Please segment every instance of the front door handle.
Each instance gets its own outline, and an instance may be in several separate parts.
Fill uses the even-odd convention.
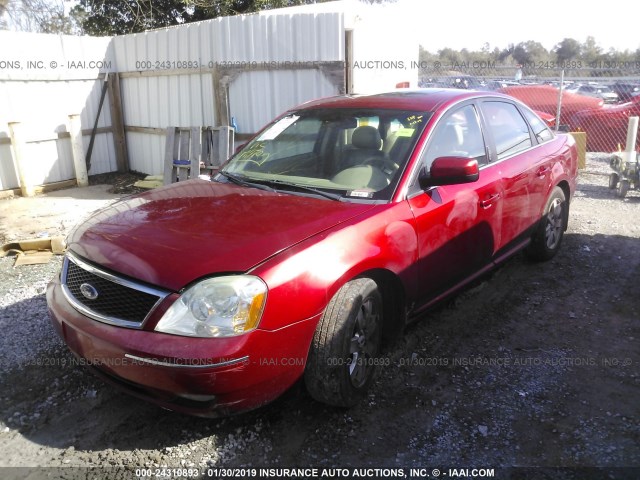
[[[499,193],[495,193],[495,194],[490,195],[483,200],[479,202],[481,207],[486,209],[492,206],[492,204],[500,198],[500,194]]]

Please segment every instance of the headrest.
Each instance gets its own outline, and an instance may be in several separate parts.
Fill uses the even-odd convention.
[[[382,142],[379,132],[374,126],[362,126],[355,129],[352,136],[352,145],[353,145],[359,148],[368,149],[373,149],[377,150],[380,149]]]

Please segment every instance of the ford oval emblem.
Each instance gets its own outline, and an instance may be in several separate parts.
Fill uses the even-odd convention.
[[[84,297],[90,300],[94,300],[98,298],[99,294],[99,293],[95,287],[90,284],[86,283],[84,283],[80,285],[80,291]]]

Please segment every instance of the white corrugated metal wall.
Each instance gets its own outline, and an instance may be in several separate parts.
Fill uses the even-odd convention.
[[[2,45],[21,44],[18,56],[23,68],[2,70],[0,76],[0,189],[18,187],[7,122],[22,121],[28,134],[26,153],[37,172],[37,184],[74,178],[69,138],[58,139],[58,133],[65,132],[68,114],[81,113],[82,129],[92,129],[99,102],[102,84],[99,74],[107,70],[121,74],[120,87],[130,169],[156,175],[163,171],[165,141],[163,130],[168,126],[216,126],[217,72],[232,67],[229,89],[229,114],[236,119],[239,133],[254,133],[268,121],[288,108],[308,100],[339,93],[339,88],[319,70],[317,62],[344,62],[345,53],[345,13],[333,11],[324,5],[318,10],[293,8],[235,17],[228,17],[145,33],[107,38],[76,37],[6,32],[0,32],[0,50],[7,51]],[[101,133],[96,136],[90,174],[115,171],[117,167],[112,133]],[[108,97],[102,110],[98,127],[111,127]],[[27,59],[44,61],[43,68],[31,70],[24,68]],[[107,69],[88,68],[87,61],[106,60]],[[85,134],[85,151],[90,140]]]
[[[213,82],[209,71],[196,72],[187,63],[182,70],[180,62],[196,62],[208,71],[208,60],[203,63],[202,59],[208,59],[212,48],[211,29],[208,21],[168,29],[123,36],[115,37],[112,45],[118,71],[123,73],[121,82],[124,122],[128,127],[160,128],[164,129],[169,126],[191,127],[215,125]],[[129,131],[126,135],[131,169],[155,175],[163,171],[165,136],[154,133],[133,132]],[[126,76],[132,72],[141,72],[136,76]]]
[[[102,82],[99,78],[100,66],[105,67],[108,63],[107,51],[110,39],[51,35],[16,32],[0,32],[0,49],[3,53],[4,67],[0,72],[0,190],[15,188],[19,185],[11,146],[8,142],[9,134],[8,122],[21,122],[26,142],[24,154],[26,165],[30,172],[32,183],[43,184],[75,178],[69,137],[59,138],[58,134],[67,131],[68,114],[80,114],[83,129],[90,129],[93,125],[100,97]],[[92,157],[91,174],[113,171],[116,167],[111,134],[103,133],[96,136]],[[103,108],[98,127],[107,127],[111,124],[108,108]],[[4,56],[4,52],[16,51],[14,45],[20,45],[19,53]],[[89,62],[103,62],[97,68],[89,68]],[[89,137],[85,136],[83,140],[85,152],[89,144]]]
[[[286,69],[286,61],[311,66],[318,62],[329,62],[344,61],[344,15],[337,13],[309,14],[282,14],[222,18],[218,23],[216,43],[220,62],[247,62],[247,69],[230,84],[230,113],[235,119],[240,133],[254,133],[272,118],[293,106],[309,100],[341,93],[320,70],[315,68],[297,69]],[[268,62],[273,62],[282,69],[267,71],[252,70],[253,61],[259,65]]]
[[[130,168],[145,173],[162,173],[165,147],[164,128],[169,127],[216,126],[222,95],[230,108],[221,115],[235,117],[239,133],[254,133],[268,121],[288,108],[308,100],[340,93],[339,87],[318,68],[318,62],[345,62],[345,29],[354,30],[354,53],[363,58],[399,58],[397,37],[402,39],[400,51],[410,58],[417,57],[417,46],[407,40],[400,24],[388,43],[388,14],[381,10],[375,24],[364,21],[366,6],[359,2],[345,0],[218,19],[138,34],[106,38],[77,37],[0,32],[0,52],[11,51],[4,46],[21,44],[16,60],[21,60],[23,69],[0,69],[0,189],[14,188],[18,183],[8,138],[7,121],[24,121],[32,140],[45,140],[28,144],[28,153],[38,171],[38,179],[43,183],[74,177],[68,138],[57,139],[57,133],[64,130],[68,114],[81,112],[83,130],[92,129],[99,101],[102,82],[97,75],[106,71],[119,73],[126,138]],[[93,153],[91,174],[117,170],[112,133],[97,134]],[[354,72],[355,91],[363,91],[367,88],[390,89],[408,73],[385,71],[383,76],[380,72]],[[69,67],[68,62],[108,61],[107,69]],[[110,112],[106,101],[98,127],[111,127]],[[28,59],[44,61],[44,68],[32,70],[23,68]],[[228,76],[228,94],[219,91],[220,72]],[[380,35],[380,25],[385,25],[385,35]],[[84,145],[87,150],[89,138],[84,136]]]
[[[344,19],[341,13],[298,13],[280,9],[278,13],[266,12],[247,16],[228,17],[162,30],[117,37],[113,39],[113,50],[121,80],[125,124],[130,127],[154,128],[204,126],[216,126],[214,67],[241,67],[241,74],[231,82],[229,89],[230,115],[236,118],[239,133],[253,133],[275,116],[290,107],[308,100],[340,92],[317,68],[283,69],[283,62],[344,61]],[[144,133],[139,128],[126,134],[131,169],[156,174],[163,172],[164,150],[164,137],[156,132]],[[278,69],[270,71],[262,70],[265,62],[274,62]]]
[[[231,115],[234,117],[240,133],[254,133],[277,115],[291,107],[312,99],[329,96],[339,93],[334,85],[319,70],[286,71],[251,71],[244,73],[230,85],[230,103]]]

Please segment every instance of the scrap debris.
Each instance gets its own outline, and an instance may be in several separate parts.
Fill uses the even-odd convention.
[[[157,187],[163,186],[164,182],[163,179],[163,175],[158,175],[154,176],[148,176],[143,179],[138,181],[134,183],[134,186],[139,188],[148,189],[159,188]]]
[[[45,264],[49,262],[54,255],[64,255],[66,248],[64,237],[53,237],[49,238],[39,238],[7,243],[0,247],[0,257],[4,257],[12,254],[16,256],[14,267],[26,265]]]

